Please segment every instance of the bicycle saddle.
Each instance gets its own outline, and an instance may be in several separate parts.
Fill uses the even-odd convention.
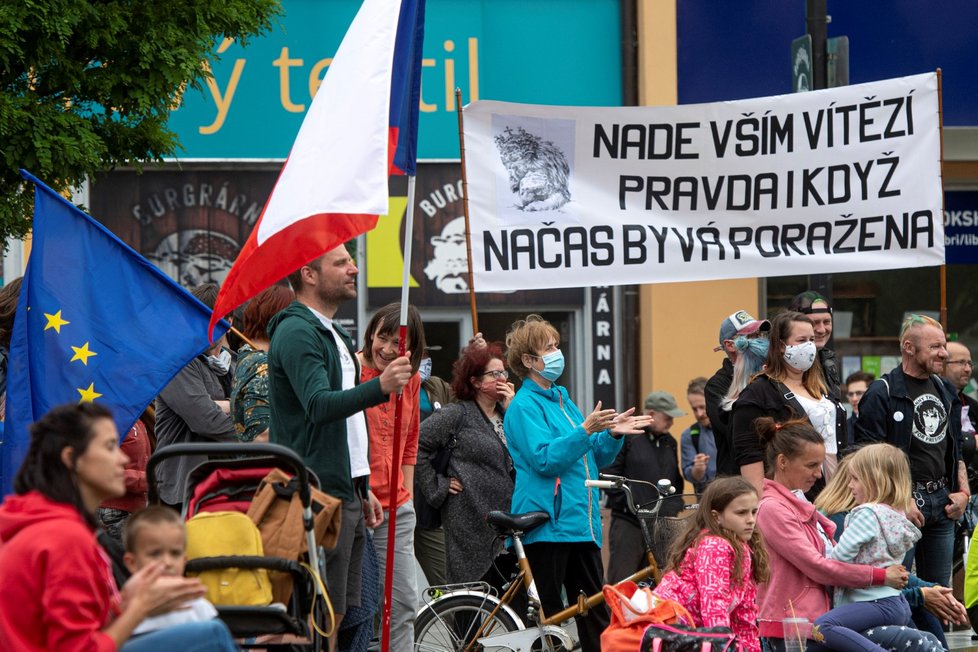
[[[520,514],[512,514],[500,511],[492,511],[487,514],[486,520],[488,524],[501,534],[509,536],[516,532],[525,533],[548,521],[550,517],[548,513],[539,511]]]

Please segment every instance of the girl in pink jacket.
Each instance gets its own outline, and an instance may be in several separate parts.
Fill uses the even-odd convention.
[[[732,629],[743,652],[760,652],[756,602],[757,584],[766,581],[768,575],[767,556],[760,534],[754,527],[758,508],[758,496],[754,487],[740,476],[714,480],[702,496],[699,508],[691,519],[684,534],[675,542],[670,555],[668,571],[653,592],[658,597],[675,601],[685,606],[700,627],[724,626]]]

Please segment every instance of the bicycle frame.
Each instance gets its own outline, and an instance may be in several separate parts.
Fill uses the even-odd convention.
[[[511,642],[527,645],[537,639],[549,635],[567,637],[558,626],[576,616],[585,616],[591,609],[605,602],[603,591],[589,596],[579,595],[576,604],[548,617],[543,610],[533,578],[532,571],[524,550],[521,533],[513,533],[512,538],[518,565],[520,569],[490,613],[467,644],[462,652],[469,652],[475,644],[506,646]],[[656,486],[659,496],[654,507],[650,509],[641,508],[635,504],[628,482],[636,482],[623,477],[602,475],[600,480],[586,480],[586,486],[607,489],[619,489],[624,491],[629,508],[639,519],[649,565],[623,580],[638,582],[653,579],[656,584],[661,580],[661,570],[652,551],[652,540],[647,521],[640,516],[656,516],[661,508],[663,503],[671,494],[664,494],[664,490]],[[521,587],[525,588],[529,597],[530,609],[535,615],[536,627],[492,636],[482,640],[483,631],[502,608],[509,605]]]

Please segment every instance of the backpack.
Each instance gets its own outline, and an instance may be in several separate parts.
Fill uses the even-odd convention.
[[[270,471],[262,481],[247,512],[247,516],[259,530],[265,554],[298,562],[301,555],[307,552],[306,537],[302,516],[302,508],[297,479],[276,468]],[[327,549],[335,548],[341,526],[342,500],[311,487],[314,537],[317,544]],[[273,575],[273,593],[276,601],[286,603],[292,591],[292,578],[289,574],[277,573]]]
[[[694,448],[695,453],[700,453],[699,442],[700,437],[701,433],[701,429],[698,422],[689,428],[691,442]]]
[[[226,556],[264,556],[262,540],[258,529],[247,516],[239,512],[201,512],[187,521],[187,560]],[[206,597],[212,604],[224,606],[268,606],[272,601],[272,588],[267,569],[243,569],[228,567],[194,573],[188,571],[187,576],[199,578],[206,588]]]

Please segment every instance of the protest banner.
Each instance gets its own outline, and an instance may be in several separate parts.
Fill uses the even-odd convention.
[[[698,105],[612,108],[526,105],[480,100],[464,110],[464,133],[475,291],[482,292],[524,289],[669,282],[918,267],[944,264],[938,75],[926,74],[806,93]]]

